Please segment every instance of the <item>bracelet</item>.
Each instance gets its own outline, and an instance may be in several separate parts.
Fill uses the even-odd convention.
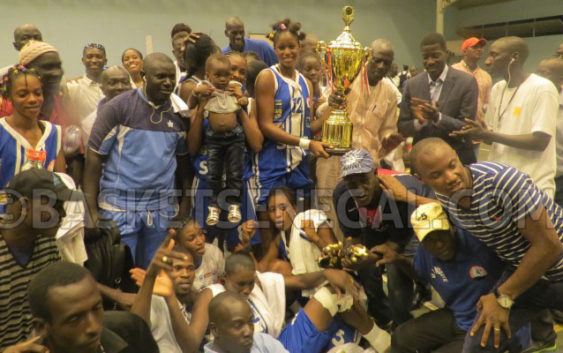
[[[304,149],[307,150],[309,149],[311,141],[307,138],[300,138],[299,142],[299,146]]]
[[[377,352],[383,352],[390,347],[391,343],[391,335],[387,332],[378,327],[374,322],[373,328],[369,332],[364,335],[362,335]]]

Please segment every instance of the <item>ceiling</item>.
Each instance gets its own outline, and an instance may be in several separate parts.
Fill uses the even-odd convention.
[[[559,16],[555,16],[539,18],[534,18],[522,20],[506,22],[487,24],[469,27],[462,27],[457,30],[457,34],[463,38],[474,37],[483,37],[489,39],[495,39],[506,36],[533,37],[548,35],[563,34],[563,15]]]
[[[461,9],[465,8],[481,6],[489,5],[503,2],[512,1],[514,0],[456,0],[451,0],[449,1],[453,2],[455,6]]]

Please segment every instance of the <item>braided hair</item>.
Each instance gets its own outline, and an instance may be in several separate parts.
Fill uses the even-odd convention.
[[[205,64],[208,57],[217,52],[220,52],[220,48],[215,43],[211,37],[202,33],[195,43],[188,40],[185,41],[185,49],[183,58],[184,60],[184,64],[187,70],[187,77],[190,77],[200,69],[205,67]]]
[[[12,91],[12,84],[16,78],[22,75],[29,75],[34,76],[38,79],[40,79],[38,72],[34,69],[25,67],[24,65],[18,64],[9,68],[8,72],[3,76],[0,85],[0,89],[2,98],[6,99],[10,99]]]
[[[274,46],[282,33],[289,33],[295,37],[298,42],[302,41],[306,36],[305,32],[301,32],[301,22],[293,22],[288,18],[287,18],[272,24],[272,31],[266,37],[274,42]]]

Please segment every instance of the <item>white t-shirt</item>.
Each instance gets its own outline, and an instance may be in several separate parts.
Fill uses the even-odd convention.
[[[315,209],[311,209],[304,212],[299,213],[294,218],[290,233],[290,243],[288,247],[283,233],[281,237],[293,269],[292,273],[296,275],[306,273],[315,272],[323,270],[318,264],[316,260],[321,256],[321,250],[309,238],[301,227],[304,220],[312,220],[316,231],[318,232],[319,227],[327,222],[327,216],[323,211]]]
[[[269,272],[261,273],[256,271],[257,277],[257,281],[248,299],[254,318],[254,328],[255,332],[266,333],[277,338],[281,332],[285,316],[285,284],[283,276],[277,273]],[[208,287],[212,292],[213,297],[226,290],[222,284],[215,284]]]
[[[558,107],[558,94],[556,88],[550,81],[532,73],[518,88],[505,89],[506,81],[501,81],[494,85],[492,89],[490,102],[486,117],[487,124],[496,132],[511,135],[518,135],[529,134],[533,132],[542,132],[552,137],[548,145],[543,151],[534,151],[511,147],[498,143],[493,143],[489,156],[489,160],[506,164],[528,174],[541,190],[553,197],[555,186],[554,179],[556,168],[556,149],[555,144],[557,111]]]
[[[204,288],[219,282],[220,277],[223,276],[225,264],[224,256],[218,247],[212,244],[206,243],[205,246],[205,252],[202,259],[202,262],[195,272],[195,276],[193,286],[196,291],[200,291]]]
[[[159,348],[159,352],[174,353],[183,353],[177,342],[174,332],[168,306],[164,298],[153,294],[151,301],[151,310],[150,314],[151,328],[151,332]],[[187,323],[189,323],[191,319],[191,313],[183,311]]]
[[[79,117],[80,122],[96,109],[100,100],[104,97],[104,95],[101,89],[101,84],[89,79],[85,73],[82,77],[76,80],[67,81],[68,98],[73,106],[75,114]]]
[[[82,266],[88,259],[84,239],[84,223],[83,219],[85,214],[84,203],[79,201],[65,201],[64,206],[66,215],[62,220],[55,237],[56,241],[62,260],[78,264]],[[63,173],[56,173],[70,190],[76,190],[76,186],[73,179],[67,174]]]
[[[559,107],[557,121],[557,135],[556,142],[557,164],[557,171],[556,176],[559,176],[563,175],[563,89],[559,95]]]

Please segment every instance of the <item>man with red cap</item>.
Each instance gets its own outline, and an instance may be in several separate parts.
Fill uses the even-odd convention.
[[[463,54],[463,59],[458,63],[451,66],[454,68],[469,73],[476,79],[479,91],[478,100],[478,107],[477,118],[483,118],[489,101],[492,85],[492,78],[487,72],[479,67],[478,63],[482,56],[484,47],[487,42],[484,38],[471,37],[464,41],[461,47]]]

